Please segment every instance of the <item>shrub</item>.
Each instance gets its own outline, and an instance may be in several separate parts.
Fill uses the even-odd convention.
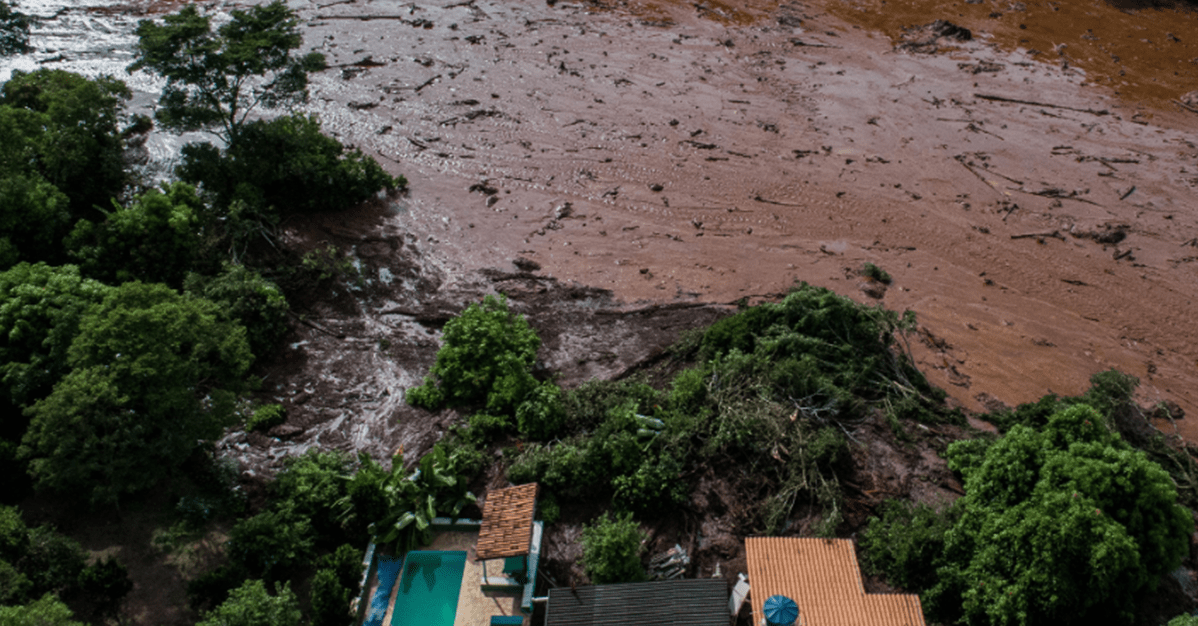
[[[286,411],[282,405],[278,404],[268,404],[256,407],[253,413],[246,421],[246,430],[253,432],[263,432],[282,424],[286,421]]]
[[[74,616],[69,607],[51,593],[47,593],[39,599],[21,606],[0,606],[0,623],[4,626],[83,626],[82,622],[74,621]]]
[[[495,414],[511,414],[536,384],[530,372],[540,341],[523,316],[510,313],[505,296],[497,298],[487,295],[481,303],[472,304],[445,326],[442,345],[425,383],[408,391],[408,403],[432,409],[445,405],[485,404],[487,412]]]
[[[880,506],[881,517],[871,517],[860,536],[859,544],[865,556],[865,562],[871,571],[884,575],[891,584],[910,590],[924,590],[934,585],[937,579],[936,569],[940,566],[944,547],[945,534],[959,518],[960,510],[951,507],[940,513],[928,505],[889,499]]]
[[[588,576],[593,584],[609,584],[644,581],[646,577],[641,561],[642,545],[648,536],[641,531],[629,512],[619,516],[613,517],[606,513],[591,524],[584,527],[581,540],[583,548],[582,562]]]
[[[238,522],[230,531],[227,552],[231,561],[246,571],[250,577],[281,581],[289,570],[306,562],[313,552],[313,536],[311,524],[291,511],[267,511]]]
[[[681,464],[673,455],[663,452],[655,458],[647,459],[633,472],[612,478],[614,493],[613,503],[620,509],[641,513],[654,513],[675,508],[686,500],[686,489],[680,478]]]
[[[521,437],[538,440],[548,440],[557,435],[564,426],[565,420],[561,390],[556,384],[544,382],[535,386],[525,397],[516,410],[517,427]]]
[[[886,271],[874,264],[869,262],[865,262],[860,271],[861,275],[872,279],[884,284],[888,285],[892,283],[892,278]]]
[[[351,591],[338,581],[335,571],[327,569],[318,569],[311,582],[311,598],[312,620],[313,626],[348,626],[352,621],[352,616],[349,610],[351,595]]]
[[[289,583],[276,588],[276,595],[272,596],[267,593],[265,586],[261,580],[249,580],[230,592],[228,599],[215,609],[207,613],[197,626],[294,626],[301,623],[302,615],[295,594],[290,590]]]
[[[347,479],[352,469],[352,458],[339,451],[322,452],[313,448],[299,456],[288,458],[284,463],[284,468],[270,486],[272,505],[274,509],[308,520],[312,525],[317,542],[324,545],[337,545],[349,540],[338,519],[335,503],[347,495]]]

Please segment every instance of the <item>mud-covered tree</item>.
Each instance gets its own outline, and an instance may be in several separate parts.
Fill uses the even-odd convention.
[[[232,20],[213,31],[210,16],[201,15],[195,5],[187,5],[177,13],[165,16],[161,24],[151,20],[141,20],[136,32],[139,38],[130,71],[148,69],[164,77],[167,81],[155,116],[164,127],[179,131],[207,130],[215,133],[230,145],[236,143],[242,127],[257,109],[287,108],[306,102],[308,95],[308,73],[324,68],[324,56],[315,52],[300,56],[293,54],[302,44],[296,13],[280,0],[231,12]]]
[[[51,394],[26,410],[32,420],[21,450],[30,461],[30,472],[39,487],[71,492],[95,502],[115,502],[124,494],[147,488],[188,457],[199,441],[215,437],[232,420],[236,396],[245,389],[245,374],[251,359],[243,327],[227,318],[214,302],[179,294],[165,286],[132,282],[116,288],[86,314],[68,353],[69,373],[56,384]]]

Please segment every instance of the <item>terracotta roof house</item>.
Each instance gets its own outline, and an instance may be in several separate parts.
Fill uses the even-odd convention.
[[[799,608],[798,626],[926,626],[918,596],[909,594],[867,594],[864,590],[852,540],[842,539],[751,537],[745,543],[754,625],[765,624],[764,606],[767,599],[779,595],[792,599]]]
[[[482,588],[488,591],[522,591],[522,608],[531,612],[531,600],[536,578],[543,527],[535,518],[538,484],[532,483],[493,491],[487,494],[476,549],[476,557],[482,564],[483,573]]]

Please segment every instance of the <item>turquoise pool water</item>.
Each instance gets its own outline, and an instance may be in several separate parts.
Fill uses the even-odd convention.
[[[411,551],[405,558],[390,626],[453,626],[467,553],[463,551]]]

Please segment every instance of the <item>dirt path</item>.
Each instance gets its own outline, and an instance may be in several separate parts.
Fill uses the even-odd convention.
[[[1184,130],[1198,118],[1158,98],[1145,105],[1124,103],[1072,64],[1011,47],[1002,34],[897,51],[891,38],[844,21],[863,5],[778,3],[648,3],[608,7],[598,4],[480,1],[448,5],[358,2],[302,7],[307,39],[338,65],[316,79],[314,108],[330,130],[412,179],[412,194],[396,207],[386,226],[409,234],[439,270],[447,294],[485,267],[511,271],[518,256],[540,264],[539,275],[610,290],[623,302],[726,302],[778,293],[800,279],[869,301],[855,270],[868,260],[896,279],[879,302],[892,309],[912,308],[927,331],[917,354],[932,378],[969,409],[994,399],[1013,405],[1049,392],[1078,393],[1092,373],[1114,366],[1142,378],[1143,400],[1174,400],[1190,414],[1198,409],[1197,354],[1190,318],[1196,291],[1198,151]],[[1145,29],[1166,21],[1185,45],[1198,41],[1193,19],[1143,11]],[[1183,433],[1198,442],[1198,426],[1182,421]],[[1033,21],[1025,32],[1047,37]]]

